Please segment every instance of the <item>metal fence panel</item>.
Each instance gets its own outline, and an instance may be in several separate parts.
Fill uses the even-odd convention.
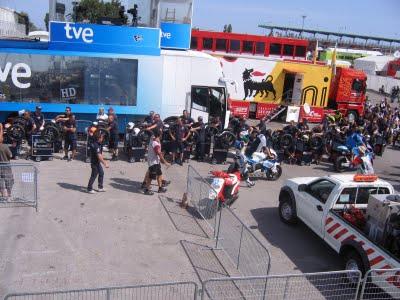
[[[361,294],[361,299],[372,299],[376,300],[381,299],[400,299],[400,269],[384,269],[380,270],[371,270],[367,272],[364,279],[363,286]]]
[[[220,219],[217,234],[216,248],[222,248],[226,253],[233,263],[238,271],[244,276],[263,276],[268,275],[270,267],[270,256],[269,252],[265,247],[255,236],[251,231],[236,215],[230,208],[224,207],[220,212]]]
[[[361,273],[357,271],[341,271],[339,272],[332,272],[292,275],[253,277],[230,278],[209,280],[203,283],[203,288],[202,299],[209,299],[216,300],[229,299],[231,300],[240,299],[265,300],[263,299],[284,300],[317,300],[321,299],[338,300],[357,299],[359,289],[361,281]],[[355,283],[351,283],[346,279],[350,277],[359,279]]]
[[[0,163],[0,207],[17,206],[29,206],[37,209],[38,201],[37,183],[38,181],[37,176],[38,172],[36,167],[32,164],[26,163]]]
[[[148,285],[142,285],[123,287],[118,287],[94,289],[90,289],[36,293],[30,293],[10,294],[5,297],[4,300],[159,300],[196,300],[198,292],[197,284],[193,282],[179,282],[175,283],[168,283]]]
[[[187,199],[200,215],[206,222],[207,226],[211,231],[213,236],[215,236],[217,224],[218,213],[218,201],[210,199],[210,195],[217,192],[212,188],[211,184],[204,179],[193,167],[189,165],[188,167],[187,182],[187,187],[186,191]]]

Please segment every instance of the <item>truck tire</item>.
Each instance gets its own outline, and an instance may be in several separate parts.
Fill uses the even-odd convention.
[[[344,270],[349,271],[360,271],[362,275],[363,278],[367,270],[359,253],[355,250],[351,250],[346,252],[343,256],[344,264]],[[347,280],[352,283],[357,283],[358,281],[355,276],[353,276],[347,275]]]
[[[293,225],[297,223],[297,215],[295,206],[293,202],[293,200],[285,191],[285,193],[281,198],[280,196],[279,207],[279,214],[281,221],[285,223],[286,224]]]

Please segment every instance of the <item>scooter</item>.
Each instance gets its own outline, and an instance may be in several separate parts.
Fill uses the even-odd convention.
[[[367,169],[371,168],[367,164],[373,164],[373,159],[375,158],[374,153],[370,147],[365,149],[364,153],[360,153],[359,149],[355,147],[352,151],[346,146],[342,145],[337,147],[342,151],[342,155],[337,157],[334,163],[335,170],[338,172],[343,172],[346,170],[358,167],[362,169]]]
[[[218,210],[224,205],[230,206],[238,199],[239,193],[239,186],[241,178],[240,172],[237,168],[234,172],[215,171],[211,171],[212,176],[212,181],[211,185],[212,189],[210,189],[209,194],[209,199],[218,201]]]
[[[277,153],[273,149],[269,149],[272,155],[272,158],[267,158],[263,152],[255,152],[252,157],[252,158],[248,160],[248,166],[249,164],[248,170],[249,176],[254,178],[256,177],[260,178],[264,178],[271,181],[276,181],[281,177],[282,173],[282,169],[280,164],[277,158]]]

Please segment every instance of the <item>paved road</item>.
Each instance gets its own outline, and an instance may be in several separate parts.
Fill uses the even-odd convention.
[[[38,213],[29,208],[0,208],[0,299],[8,292],[36,291],[124,285],[182,280],[199,280],[182,246],[181,240],[203,243],[208,243],[196,222],[177,208],[175,201],[181,198],[186,182],[186,167],[173,166],[165,172],[173,182],[163,202],[157,196],[144,196],[138,189],[147,165],[143,163],[129,164],[124,161],[112,162],[110,169],[106,170],[106,193],[91,195],[84,192],[91,166],[81,161],[68,162],[56,159],[50,162],[34,163],[39,169],[39,188],[40,200]],[[291,273],[339,270],[342,264],[336,254],[308,229],[303,225],[289,227],[279,221],[277,210],[278,193],[284,179],[299,176],[314,176],[324,175],[332,171],[331,166],[327,164],[307,167],[283,165],[283,177],[277,182],[258,181],[254,188],[241,187],[239,200],[233,205],[233,209],[269,249],[272,259],[272,273]],[[375,160],[375,168],[380,177],[389,181],[400,191],[400,168],[399,149],[388,148],[383,157]],[[212,166],[206,163],[191,162],[200,173],[206,175],[210,169],[226,168],[226,166]],[[174,226],[165,208],[173,211]]]

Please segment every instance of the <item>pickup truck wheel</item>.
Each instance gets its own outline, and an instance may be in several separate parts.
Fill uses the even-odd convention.
[[[360,256],[355,250],[347,252],[344,256],[344,269],[347,271],[360,271],[362,275],[363,277],[365,273],[366,272],[365,267]],[[347,274],[347,280],[350,282],[355,284],[358,283],[358,276],[352,275],[354,274]]]
[[[281,221],[287,224],[293,225],[297,222],[297,218],[296,211],[295,207],[294,207],[292,199],[283,198],[279,203],[279,214]]]

